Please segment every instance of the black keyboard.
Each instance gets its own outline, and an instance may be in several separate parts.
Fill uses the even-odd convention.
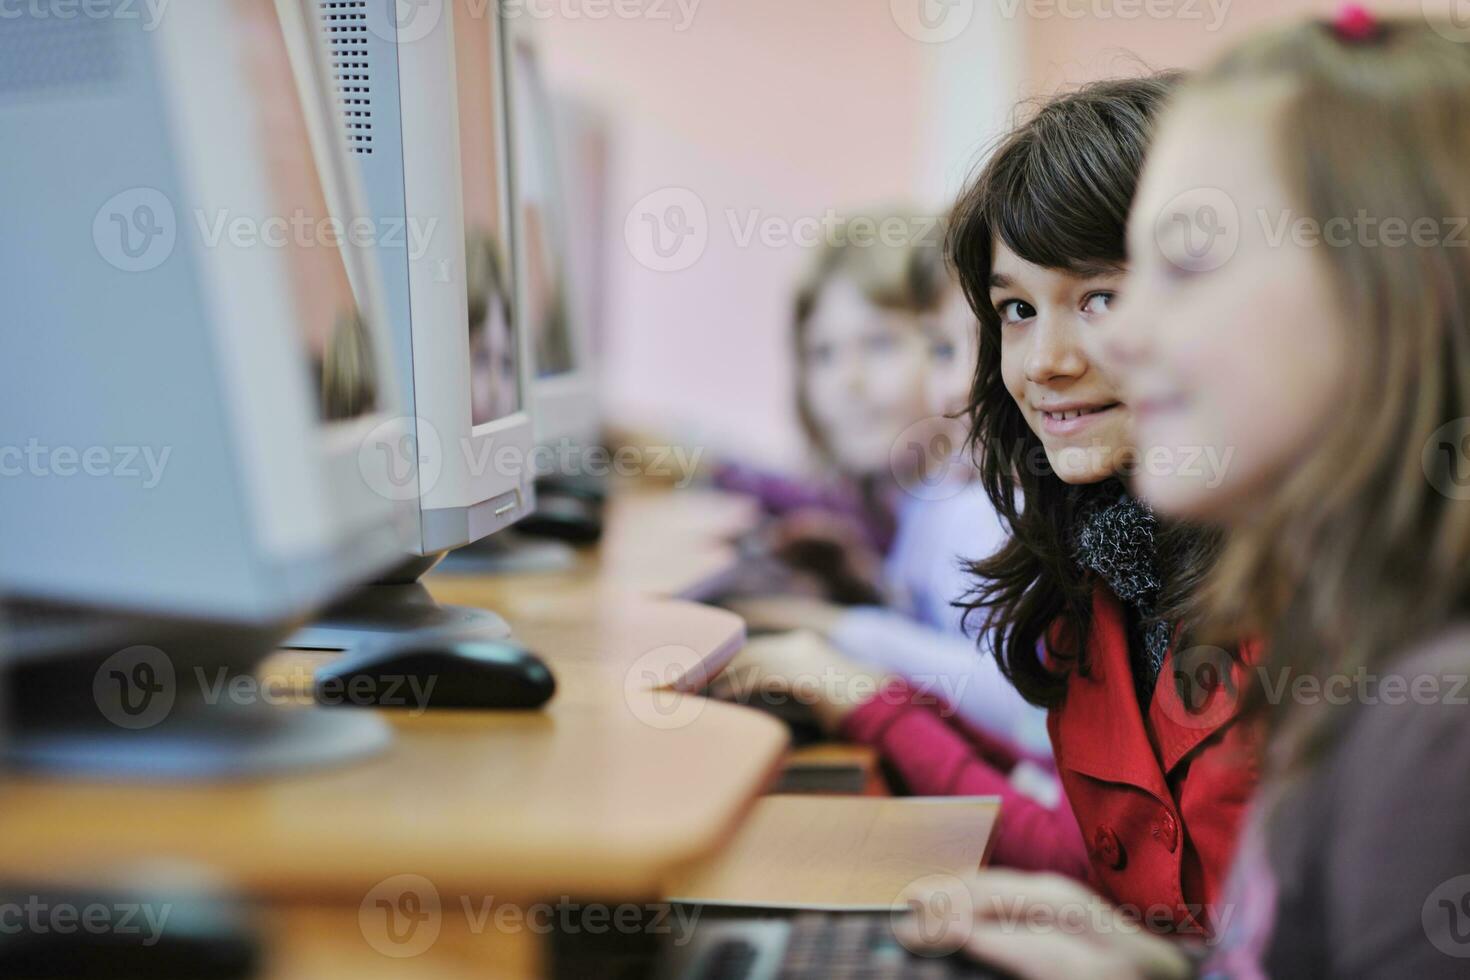
[[[839,977],[850,980],[999,980],[1001,975],[957,957],[930,958],[912,954],[900,944],[893,932],[893,918],[887,913],[835,913],[807,912],[778,917],[732,918],[700,922],[688,943],[669,952],[657,974],[660,980],[820,980]]]

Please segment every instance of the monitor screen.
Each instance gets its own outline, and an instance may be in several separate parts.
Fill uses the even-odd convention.
[[[535,49],[527,38],[517,38],[511,50],[512,109],[514,126],[515,195],[524,239],[519,253],[525,265],[523,312],[533,332],[537,377],[546,377],[568,373],[575,369],[559,206],[559,173],[554,144],[552,107],[539,70]]]
[[[233,0],[248,80],[260,97],[255,100],[259,145],[264,148],[272,214],[261,217],[259,240],[263,245],[284,249],[288,281],[288,296],[312,363],[319,368],[320,413],[325,420],[352,418],[374,411],[378,397],[371,337],[351,286],[339,236],[331,233],[333,215],[312,145],[286,42],[274,0]]]
[[[463,192],[472,421],[475,426],[511,415],[521,408],[518,353],[514,327],[509,239],[510,220],[502,204],[504,142],[502,77],[498,24],[479,0],[456,0],[454,17],[460,147]]]

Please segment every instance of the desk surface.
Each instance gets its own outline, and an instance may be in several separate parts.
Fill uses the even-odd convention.
[[[767,717],[729,705],[648,689],[663,683],[692,684],[690,677],[717,670],[739,648],[744,632],[738,617],[706,606],[630,594],[592,559],[568,573],[484,579],[431,577],[427,583],[440,601],[488,605],[505,615],[520,639],[546,657],[559,677],[558,697],[543,712],[394,715],[397,743],[382,757],[336,770],[238,785],[187,788],[119,786],[13,779],[0,783],[0,876],[85,876],[111,863],[165,857],[198,860],[260,895],[354,905],[386,876],[422,874],[444,892],[653,896],[671,873],[709,853],[727,836],[778,766],[787,741],[783,727]],[[678,548],[667,527],[649,526],[646,534]],[[271,668],[304,672],[305,654]],[[657,518],[657,507],[641,508],[642,521]],[[636,526],[617,533],[638,537]]]

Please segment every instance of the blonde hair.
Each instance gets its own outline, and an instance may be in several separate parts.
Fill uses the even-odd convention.
[[[924,216],[916,209],[891,207],[847,214],[835,224],[798,285],[794,307],[793,332],[797,369],[796,406],[801,427],[814,448],[830,463],[834,456],[812,412],[806,388],[808,328],[824,289],[835,280],[846,279],[853,283],[867,300],[879,309],[915,315],[914,328],[919,329],[918,315],[937,311],[949,280],[943,257],[944,225],[938,216]],[[902,236],[894,235],[901,226]]]
[[[1361,241],[1317,252],[1337,296],[1348,363],[1338,410],[1315,447],[1281,483],[1249,528],[1231,533],[1208,594],[1215,624],[1244,624],[1266,636],[1274,666],[1320,677],[1377,668],[1470,606],[1470,504],[1443,493],[1452,465],[1430,446],[1441,426],[1470,414],[1470,249],[1415,244],[1392,248]],[[1342,38],[1327,24],[1309,23],[1266,34],[1237,47],[1184,87],[1177,111],[1190,111],[1191,96],[1284,81],[1285,95],[1270,123],[1281,176],[1298,211],[1319,222],[1356,214],[1442,222],[1470,214],[1470,47],[1452,41],[1421,19],[1385,20],[1371,39]],[[1275,711],[1281,764],[1305,762],[1322,750],[1336,717],[1329,708],[1292,705],[1288,699]]]

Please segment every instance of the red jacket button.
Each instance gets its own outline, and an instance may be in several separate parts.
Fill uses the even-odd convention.
[[[1116,833],[1110,827],[1100,826],[1095,831],[1093,843],[1093,849],[1099,861],[1114,870],[1120,870],[1126,862],[1126,856],[1122,845]]]
[[[1162,841],[1171,853],[1176,850],[1178,843],[1178,827],[1177,822],[1172,813],[1165,811],[1162,821]]]

